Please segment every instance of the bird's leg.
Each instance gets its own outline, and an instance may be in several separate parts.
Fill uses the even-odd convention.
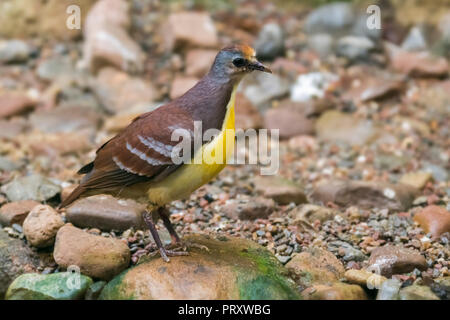
[[[162,207],[158,209],[158,213],[162,220],[171,237],[171,246],[181,246],[183,250],[186,250],[188,246],[189,247],[195,247],[204,250],[209,251],[209,250],[206,246],[195,243],[182,241],[179,237],[174,228],[171,222],[169,217],[169,213],[167,209],[163,207]]]
[[[171,237],[171,244],[174,245],[179,245],[181,242],[180,238],[176,232],[170,220],[169,215],[169,214],[166,208],[162,207],[158,209],[158,213],[162,220]]]
[[[170,256],[177,256],[186,255],[189,253],[185,252],[178,252],[170,250],[167,250],[163,247],[162,242],[156,229],[156,227],[150,212],[146,211],[145,211],[143,215],[143,218],[149,229],[156,244],[162,258],[165,262],[169,262],[171,260],[167,257]]]

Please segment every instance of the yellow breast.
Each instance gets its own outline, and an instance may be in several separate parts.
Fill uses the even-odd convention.
[[[232,92],[230,100],[227,106],[227,110],[220,134],[215,137],[212,141],[203,145],[196,153],[191,164],[185,164],[180,168],[163,180],[159,182],[151,184],[147,193],[150,202],[159,206],[166,204],[175,200],[184,198],[190,195],[192,192],[212,179],[226,166],[227,160],[232,154],[234,150],[235,136],[235,96],[236,86]]]

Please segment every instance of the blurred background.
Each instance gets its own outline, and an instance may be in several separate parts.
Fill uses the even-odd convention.
[[[218,50],[229,43],[242,42],[253,45],[259,58],[273,70],[273,74],[252,74],[241,83],[237,97],[236,123],[239,128],[280,129],[280,170],[277,176],[258,177],[258,166],[229,166],[211,183],[200,189],[187,200],[175,202],[170,208],[179,233],[219,232],[251,239],[268,248],[285,265],[294,255],[314,245],[332,252],[347,270],[368,267],[372,251],[389,243],[420,251],[426,262],[408,261],[410,268],[395,271],[404,283],[435,284],[440,298],[448,297],[448,293],[434,281],[449,276],[450,188],[449,184],[450,132],[450,85],[449,74],[450,42],[450,1],[385,0],[332,2],[315,0],[249,1],[202,0],[184,1],[129,0],[1,0],[0,8],[0,222],[5,233],[26,243],[22,224],[30,209],[41,202],[55,208],[78,182],[77,170],[95,157],[95,149],[130,123],[134,117],[181,95],[207,72]],[[92,202],[70,215],[62,214],[65,220],[104,236],[122,238],[132,249],[132,264],[150,250],[148,233],[139,233],[126,222],[82,224],[86,219],[117,208],[117,199],[109,198]],[[34,269],[49,272],[58,270],[50,250],[39,252],[45,256]]]

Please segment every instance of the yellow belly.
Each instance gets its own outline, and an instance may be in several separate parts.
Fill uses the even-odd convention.
[[[229,102],[227,106],[227,110],[221,132],[214,140],[202,146],[196,153],[191,164],[185,164],[180,168],[166,178],[159,182],[151,184],[147,192],[149,201],[159,207],[175,200],[184,198],[190,195],[192,192],[212,179],[226,166],[227,160],[232,154],[234,150],[235,136],[235,94],[236,88],[234,88]]]

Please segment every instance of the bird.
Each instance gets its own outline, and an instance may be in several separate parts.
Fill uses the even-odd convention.
[[[208,73],[183,95],[152,111],[139,115],[123,130],[98,148],[95,159],[81,168],[77,174],[84,174],[78,186],[60,204],[59,209],[67,207],[78,199],[98,194],[109,194],[119,198],[133,199],[139,203],[145,204],[145,209],[142,213],[142,217],[150,232],[163,260],[169,263],[170,257],[188,254],[184,251],[169,250],[164,247],[154,224],[161,218],[171,237],[171,245],[182,243],[170,221],[170,212],[165,206],[173,201],[185,198],[194,191],[214,178],[226,165],[226,159],[233,153],[235,134],[235,96],[238,85],[244,76],[254,71],[273,73],[270,69],[257,60],[255,50],[247,44],[233,44],[223,48],[218,52]],[[173,141],[172,135],[174,131],[180,129],[192,136],[196,122],[200,122],[203,135],[208,129],[216,129],[219,134],[196,145],[192,143],[190,161],[173,161],[173,154],[183,155],[184,150],[175,151],[179,141]],[[215,151],[223,151],[223,161],[194,161],[209,153],[213,155]]]

